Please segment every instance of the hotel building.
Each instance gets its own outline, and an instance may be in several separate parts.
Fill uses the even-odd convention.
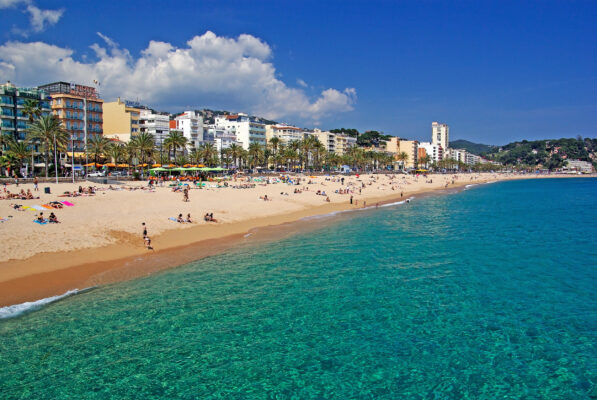
[[[140,132],[139,120],[142,107],[139,103],[125,100],[124,103],[119,97],[117,101],[104,103],[103,109],[104,113],[104,136],[124,142],[129,142],[133,136],[137,136]]]
[[[414,140],[404,140],[397,137],[391,137],[386,143],[386,151],[387,151],[395,155],[395,159],[398,154],[405,152],[409,158],[405,161],[400,163],[406,169],[410,169],[415,168],[418,162],[419,154],[419,142]]]
[[[187,147],[189,151],[193,148],[198,148],[200,143],[204,141],[204,132],[203,117],[198,113],[194,111],[186,111],[179,115],[174,119],[175,123],[175,129],[182,132],[184,137],[187,139]]]
[[[443,149],[441,146],[433,144],[429,142],[420,142],[419,144],[419,148],[423,148],[430,159],[430,164],[439,162],[439,161],[443,159],[444,156]]]
[[[446,124],[436,122],[432,122],[432,139],[431,143],[435,145],[441,146],[444,151],[448,149],[449,145],[449,126]]]
[[[50,110],[49,101],[44,92],[36,88],[18,88],[13,83],[8,82],[4,84],[0,84],[0,128],[3,135],[9,135],[18,141],[24,141],[26,137],[29,123],[29,117],[23,114],[24,106],[26,100],[33,100],[37,101],[44,115],[49,114]]]
[[[215,126],[219,129],[223,129],[236,136],[236,140],[241,143],[244,149],[248,151],[250,143],[257,143],[263,146],[266,146],[266,131],[265,124],[259,122],[255,119],[248,116],[248,114],[240,113],[237,115],[220,115],[215,117]]]
[[[51,101],[51,105],[52,113],[58,117],[62,123],[64,128],[68,131],[71,137],[69,148],[74,144],[74,152],[85,152],[85,140],[89,141],[93,136],[101,136],[103,133],[103,101],[94,87],[65,82],[55,82],[40,86],[38,88],[48,94]]]
[[[169,125],[170,122],[168,113],[160,113],[150,109],[141,109],[139,116],[139,132],[153,135],[157,147],[163,144],[163,140],[168,136],[170,130]]]

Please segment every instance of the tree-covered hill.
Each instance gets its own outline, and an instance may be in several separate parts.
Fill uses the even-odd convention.
[[[568,138],[545,140],[529,141],[525,140],[508,144],[504,146],[498,147],[484,154],[487,158],[497,161],[506,165],[518,165],[539,166],[550,169],[560,168],[564,166],[566,160],[572,159],[591,162],[597,167],[597,139],[585,138]]]
[[[450,142],[449,147],[455,149],[464,149],[468,152],[473,154],[480,155],[484,153],[488,153],[497,148],[497,146],[476,143],[465,140],[456,140]]]

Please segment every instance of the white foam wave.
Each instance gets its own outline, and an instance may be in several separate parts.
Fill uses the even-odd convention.
[[[468,184],[465,186],[465,190],[469,189],[470,188],[479,185],[477,184]]]
[[[88,291],[95,287],[89,287],[81,290],[77,289],[70,290],[63,294],[50,297],[31,302],[27,302],[0,308],[0,320],[5,319],[14,318],[24,314],[38,310],[45,306],[70,296]]]

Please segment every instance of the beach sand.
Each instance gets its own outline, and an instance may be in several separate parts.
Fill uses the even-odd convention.
[[[95,196],[68,198],[57,197],[64,192],[76,190],[80,184],[40,184],[39,200],[0,200],[0,218],[12,217],[0,225],[0,307],[63,293],[67,290],[92,286],[138,277],[162,269],[178,265],[231,248],[251,229],[288,223],[310,216],[373,205],[383,202],[403,200],[416,194],[438,190],[451,189],[476,183],[529,177],[506,174],[479,174],[412,176],[378,175],[345,176],[344,185],[338,180],[343,176],[300,176],[300,185],[256,183],[256,187],[247,189],[223,188],[189,189],[190,202],[184,202],[182,193],[172,191],[171,187],[158,187],[153,192],[139,189],[147,186],[147,182],[129,182],[125,186],[138,189],[108,190],[109,186],[90,183],[99,189]],[[75,206],[56,210],[44,210],[44,217],[54,211],[61,223],[41,225],[33,222],[39,210],[16,211],[8,206],[13,203],[31,206],[44,204],[54,200],[68,200]],[[146,223],[154,251],[149,250],[144,246],[142,221]],[[193,223],[178,223],[168,219],[191,213]],[[353,187],[353,205],[349,204],[351,194],[337,194],[335,190]],[[212,213],[218,222],[205,222],[202,215]],[[244,184],[247,177],[228,182],[234,186]],[[13,184],[6,188],[14,193],[18,190]],[[33,183],[18,187],[33,190]],[[42,189],[47,186],[53,194],[45,194]],[[326,196],[316,195],[317,190],[326,191]],[[259,199],[266,194],[270,201]],[[294,189],[303,189],[302,193],[294,193]],[[314,219],[309,225],[318,225]]]

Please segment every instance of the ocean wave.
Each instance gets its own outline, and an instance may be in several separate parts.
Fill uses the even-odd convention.
[[[36,311],[47,305],[71,296],[89,291],[96,287],[90,287],[83,289],[76,289],[70,290],[63,294],[50,297],[31,302],[27,302],[0,308],[0,320],[5,319],[14,318],[30,312]]]
[[[465,186],[465,190],[466,190],[472,187],[480,185],[478,184],[468,184]]]

